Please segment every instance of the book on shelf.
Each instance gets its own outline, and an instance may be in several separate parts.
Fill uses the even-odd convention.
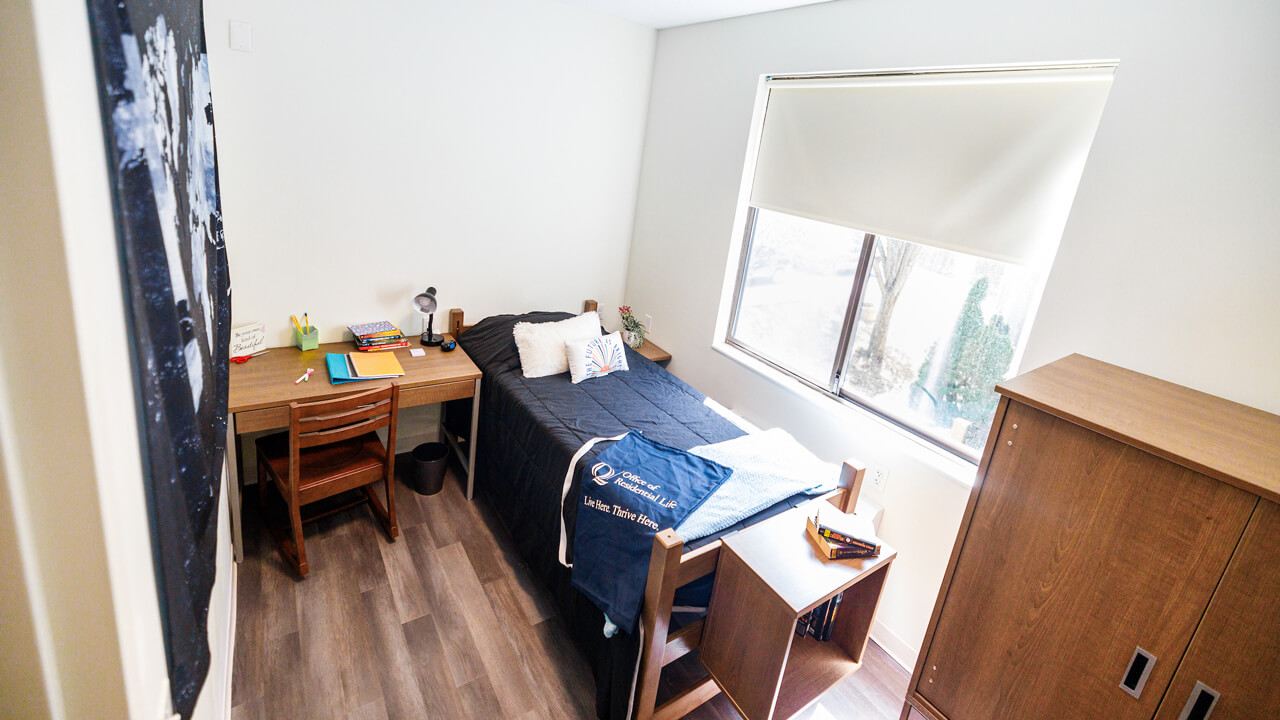
[[[858,545],[848,544],[834,541],[823,535],[813,517],[808,517],[806,521],[806,530],[817,546],[819,553],[829,559],[842,559],[876,557],[880,552],[880,543],[862,539]]]
[[[826,603],[829,607],[826,622],[823,629],[823,633],[820,639],[825,642],[830,641],[835,623],[836,614],[842,601],[843,593],[842,591]]]
[[[817,626],[818,618],[821,613],[822,606],[819,606],[802,615],[797,621],[796,634],[801,637],[810,636],[814,636]]]
[[[829,610],[830,600],[819,605],[814,611],[813,621],[808,628],[808,635],[816,640],[821,641],[824,634]]]
[[[820,642],[831,641],[837,611],[842,599],[843,593],[840,593],[800,616],[797,620],[795,634],[801,637],[809,636]]]

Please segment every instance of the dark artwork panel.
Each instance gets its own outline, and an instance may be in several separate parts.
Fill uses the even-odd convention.
[[[209,601],[215,575],[218,500],[226,430],[230,287],[220,211],[207,60],[201,0],[88,0],[120,251],[133,352],[156,573],[174,711],[189,719],[211,663],[207,629]]]

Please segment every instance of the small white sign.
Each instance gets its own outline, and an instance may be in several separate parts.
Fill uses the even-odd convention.
[[[240,327],[232,329],[231,334],[229,358],[248,356],[266,349],[266,328],[265,323],[254,323]]]

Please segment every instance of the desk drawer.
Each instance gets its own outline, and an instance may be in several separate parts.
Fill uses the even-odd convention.
[[[247,433],[280,428],[288,428],[290,420],[290,408],[286,405],[277,407],[235,413],[235,430],[237,434]]]
[[[400,388],[400,407],[408,407],[438,403],[446,401],[473,397],[475,389],[475,381],[470,380]]]
[[[432,404],[458,399],[468,398],[474,396],[475,380],[468,380],[400,388],[400,404],[401,408]],[[290,417],[288,405],[235,413],[236,430],[238,434],[288,427]],[[353,392],[360,388],[352,388]]]

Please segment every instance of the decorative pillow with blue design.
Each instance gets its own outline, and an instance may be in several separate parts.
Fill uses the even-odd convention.
[[[618,331],[603,336],[569,341],[565,344],[566,352],[572,383],[577,384],[587,379],[601,377],[616,371],[628,371],[628,367],[625,354],[625,346]]]

